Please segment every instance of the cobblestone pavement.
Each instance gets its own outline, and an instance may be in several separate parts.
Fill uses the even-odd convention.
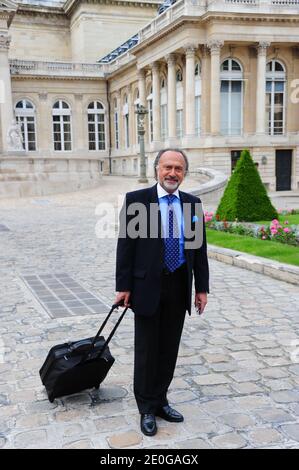
[[[169,402],[185,415],[185,423],[173,424],[157,419],[159,430],[155,437],[146,437],[140,433],[138,415],[132,389],[133,359],[133,319],[130,310],[110,345],[116,361],[98,394],[93,391],[88,391],[49,403],[37,373],[50,347],[57,343],[90,336],[101,322],[103,315],[95,314],[52,319],[24,284],[20,276],[25,274],[66,272],[110,305],[114,299],[115,239],[98,239],[95,234],[95,227],[99,217],[95,213],[95,206],[102,201],[113,202],[117,194],[136,187],[136,181],[128,178],[105,177],[101,188],[77,193],[19,200],[1,200],[0,205],[0,224],[5,224],[10,231],[0,231],[0,448],[170,448],[174,449],[203,448],[298,448],[299,432],[299,330],[298,287],[262,275],[211,260],[211,292],[208,305],[203,317],[187,316],[175,376],[170,389]]]

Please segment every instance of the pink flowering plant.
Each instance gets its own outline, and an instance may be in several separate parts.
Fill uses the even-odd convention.
[[[287,219],[280,223],[278,219],[273,219],[269,225],[263,225],[255,223],[239,222],[237,219],[233,222],[229,222],[225,220],[221,220],[211,212],[206,211],[204,214],[207,227],[216,230],[242,235],[252,236],[264,240],[270,240],[295,246],[299,246],[299,225],[290,225]],[[299,212],[293,209],[288,209],[286,210],[280,210],[277,212],[281,215],[295,214]]]

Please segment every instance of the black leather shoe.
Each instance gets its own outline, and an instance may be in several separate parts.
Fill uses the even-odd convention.
[[[153,414],[141,414],[141,420],[140,424],[142,433],[148,436],[152,436],[156,434],[157,433],[157,429],[155,415]]]
[[[184,421],[184,419],[183,415],[179,413],[179,412],[172,408],[168,405],[166,405],[162,407],[157,410],[156,415],[167,421],[172,422],[180,422]]]

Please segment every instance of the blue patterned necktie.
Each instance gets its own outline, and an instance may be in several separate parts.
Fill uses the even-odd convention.
[[[178,222],[176,216],[173,205],[173,203],[176,198],[177,197],[171,194],[166,196],[168,204],[168,231],[164,240],[165,245],[165,249],[164,260],[166,268],[171,272],[175,271],[180,265],[180,248],[179,244],[180,242]]]

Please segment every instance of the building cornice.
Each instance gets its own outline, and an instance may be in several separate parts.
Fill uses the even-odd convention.
[[[153,8],[157,9],[158,5],[162,4],[162,0],[105,0],[66,0],[63,6],[63,9],[67,15],[71,15],[81,3],[97,4],[101,4],[121,6],[133,6],[138,7],[142,6],[146,8]]]
[[[231,21],[265,23],[299,23],[299,13],[297,16],[291,15],[281,17],[277,15],[268,16],[264,15],[258,16],[255,14],[249,15],[251,14],[233,13],[234,14],[212,13],[208,12],[201,17],[181,16],[174,21],[147,38],[141,39],[139,43],[130,50],[131,54],[138,54],[146,48],[186,24],[205,24],[220,21],[225,22]]]

